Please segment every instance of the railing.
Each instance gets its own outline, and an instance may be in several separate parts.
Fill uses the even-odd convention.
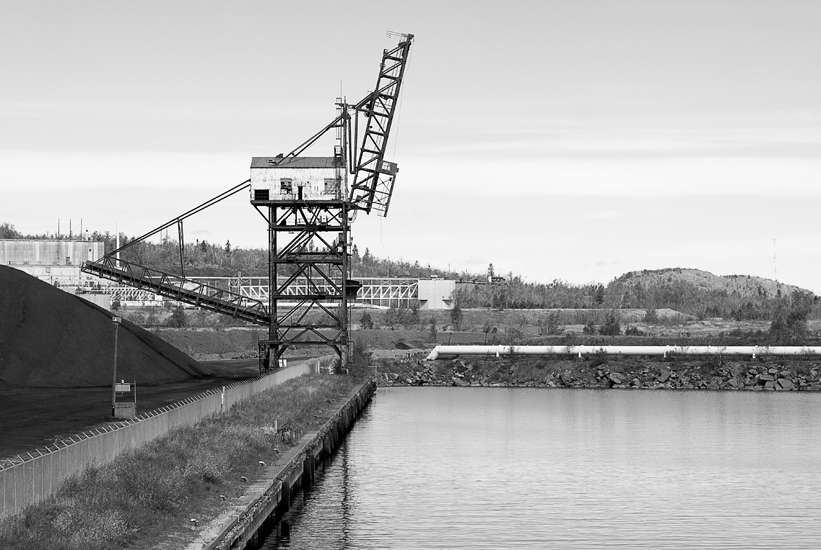
[[[816,357],[821,355],[821,347],[805,346],[635,346],[541,346],[519,345],[437,345],[425,359],[435,360],[441,357],[476,355],[484,356],[519,355],[545,355],[582,357],[596,355],[649,356],[671,357],[680,356],[744,356],[752,358],[768,356]]]

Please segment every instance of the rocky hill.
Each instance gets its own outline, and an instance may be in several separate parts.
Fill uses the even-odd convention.
[[[606,302],[613,307],[637,307],[650,308],[667,307],[699,316],[716,317],[733,317],[739,319],[770,319],[776,310],[786,306],[793,308],[797,303],[808,311],[817,305],[818,298],[810,291],[769,279],[746,275],[719,276],[698,269],[670,268],[669,269],[636,271],[627,273],[609,283],[605,291]]]
[[[669,268],[658,270],[646,270],[629,272],[617,278],[614,282],[633,285],[641,285],[647,287],[661,287],[679,283],[691,285],[700,290],[710,292],[718,291],[737,295],[742,298],[765,297],[776,297],[779,293],[785,296],[799,291],[810,292],[799,287],[778,282],[774,280],[748,275],[739,275],[719,276],[703,270],[684,268]]]

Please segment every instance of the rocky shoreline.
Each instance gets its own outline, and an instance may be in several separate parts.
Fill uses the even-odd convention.
[[[464,359],[429,361],[413,358],[379,362],[377,382],[380,386],[443,386],[573,388],[624,389],[793,391],[821,391],[821,363],[805,361],[769,362],[761,361],[687,361],[675,360],[653,361],[644,360],[610,361],[599,358],[576,360],[538,360],[530,359],[510,360]]]

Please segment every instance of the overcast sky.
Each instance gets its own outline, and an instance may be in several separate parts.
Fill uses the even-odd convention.
[[[606,282],[630,270],[689,267],[717,273],[773,277],[776,252],[778,280],[821,292],[821,1],[527,1],[224,2],[0,1],[0,219],[30,234],[77,226],[139,235],[249,177],[250,158],[287,152],[332,120],[339,91],[358,101],[375,84],[382,50],[397,45],[389,30],[416,34],[388,156],[401,166],[388,218],[359,216],[353,228],[354,243],[375,255],[482,273],[492,261],[498,272],[520,274],[530,281]],[[186,237],[246,247],[265,247],[265,225],[243,194],[186,224]],[[327,147],[308,151],[312,156],[331,156]]]

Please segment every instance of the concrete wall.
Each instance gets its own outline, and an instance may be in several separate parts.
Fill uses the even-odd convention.
[[[107,310],[111,311],[111,295],[107,294],[97,293],[81,293],[76,296],[81,298]]]
[[[0,239],[0,264],[9,266],[24,272],[52,285],[71,292],[80,287],[91,287],[107,283],[91,275],[82,273],[79,268],[84,261],[96,261],[104,255],[104,243],[93,241],[74,241],[62,240],[46,241],[15,239]]]
[[[175,428],[192,425],[210,415],[222,412],[245,399],[301,375],[318,373],[322,365],[332,359],[322,358],[308,361],[249,381],[226,386],[224,391],[211,391],[141,415],[133,420],[114,423],[104,428],[81,433],[47,448],[18,456],[13,460],[0,462],[0,518],[19,513],[26,507],[46,499],[58,490],[66,480],[81,473],[89,466],[98,466],[110,462],[121,453],[163,436]]]
[[[453,305],[451,300],[452,294],[456,288],[456,281],[443,279],[431,279],[427,280],[419,280],[418,285],[419,310],[435,310],[452,309]]]
[[[7,265],[45,265],[49,266],[80,265],[85,261],[94,261],[102,257],[104,253],[104,243],[96,241],[70,240],[38,240],[16,239],[1,239],[0,244],[0,264]]]

